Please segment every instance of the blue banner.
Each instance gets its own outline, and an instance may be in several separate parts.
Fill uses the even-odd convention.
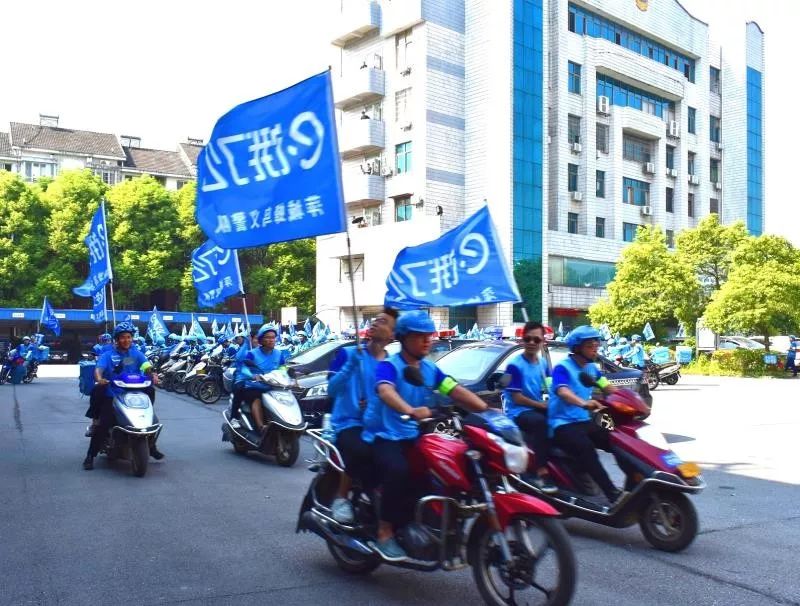
[[[108,318],[107,316],[106,299],[106,290],[105,286],[101,286],[97,291],[92,294],[93,306],[91,317],[95,323],[102,323],[107,322]]]
[[[40,325],[50,329],[56,336],[60,336],[61,332],[60,323],[46,297],[44,298],[40,321]]]
[[[651,340],[655,338],[655,335],[649,322],[647,322],[643,329],[643,335],[645,339],[646,340]]]
[[[194,336],[201,340],[205,341],[206,335],[202,327],[197,319],[192,315],[191,328],[190,326],[189,335]]]
[[[346,219],[341,178],[341,163],[336,132],[330,73],[324,72],[274,94],[244,103],[234,108],[217,121],[209,141],[198,157],[197,222],[210,239],[223,249],[236,249],[345,231]]]
[[[210,240],[192,252],[192,274],[193,282],[198,294],[197,299],[199,307],[212,307],[224,301],[227,297],[244,292],[238,261],[238,255],[235,250],[221,249]]]
[[[166,338],[169,333],[155,305],[149,320],[146,335],[150,337],[151,341],[155,343],[157,341]]]
[[[89,250],[89,275],[86,281],[81,286],[73,288],[73,292],[78,296],[93,297],[96,292],[108,282],[113,280],[108,244],[108,237],[105,219],[105,209],[103,201],[93,217],[89,232],[84,241]]]
[[[521,300],[516,284],[505,260],[487,207],[483,207],[459,226],[447,232],[434,241],[403,249],[398,255],[386,283],[385,305],[401,309],[486,304],[508,301],[517,302]]]

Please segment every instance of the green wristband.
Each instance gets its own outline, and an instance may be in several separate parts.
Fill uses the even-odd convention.
[[[604,389],[610,385],[610,384],[609,380],[605,377],[600,377],[596,382],[597,385],[602,389]]]
[[[453,378],[448,376],[441,382],[439,386],[437,391],[444,396],[448,396],[459,384]]]

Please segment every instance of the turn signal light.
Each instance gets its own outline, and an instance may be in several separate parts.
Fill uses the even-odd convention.
[[[695,463],[691,462],[685,462],[677,465],[677,469],[682,477],[687,479],[696,477],[701,475],[701,470],[699,466]]]

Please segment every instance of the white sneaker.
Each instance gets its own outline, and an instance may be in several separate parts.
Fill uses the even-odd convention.
[[[336,498],[333,502],[331,508],[333,520],[341,524],[351,524],[354,520],[354,511],[351,502],[344,498]]]
[[[241,424],[238,419],[234,418],[235,419],[232,419],[230,423],[233,428],[235,429],[239,429],[241,428]]]

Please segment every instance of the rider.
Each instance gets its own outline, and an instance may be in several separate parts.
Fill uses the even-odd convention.
[[[616,355],[624,357],[630,350],[630,346],[626,337],[621,337],[618,341]]]
[[[32,344],[32,339],[28,336],[24,336],[21,343],[17,347],[17,353],[21,358],[26,359],[29,353],[34,349],[35,345]]]
[[[609,450],[608,432],[592,423],[590,412],[602,409],[602,404],[592,398],[593,387],[583,385],[580,375],[586,372],[595,380],[604,393],[609,394],[615,390],[594,364],[602,335],[594,327],[584,325],[574,329],[565,340],[572,353],[554,368],[548,411],[548,422],[554,444],[574,455],[580,465],[598,485],[612,504],[623,494],[612,482],[599,460],[595,447]]]
[[[395,528],[406,525],[413,507],[414,492],[409,490],[410,476],[407,454],[419,435],[418,424],[402,419],[404,414],[418,421],[431,416],[430,406],[434,403],[433,390],[451,398],[470,410],[483,412],[488,407],[478,396],[461,386],[451,377],[447,376],[432,362],[425,359],[429,352],[436,329],[434,322],[424,311],[416,310],[400,315],[394,332],[401,345],[401,351],[380,362],[376,370],[377,399],[371,398],[364,418],[365,429],[362,435],[364,440],[373,443],[376,466],[383,483],[381,515],[378,526],[376,547],[387,560],[398,560],[406,557],[405,551],[398,545],[394,537]],[[404,370],[408,366],[418,369],[426,385],[416,387],[405,379]]]
[[[260,380],[260,376],[275,370],[285,370],[289,355],[285,350],[275,349],[277,330],[273,325],[263,325],[258,331],[256,337],[260,347],[247,351],[241,359],[241,363],[237,369],[235,380],[237,386],[231,413],[231,419],[238,415],[239,406],[243,400],[252,403],[251,410],[256,430],[262,434],[266,427],[263,420],[263,412],[260,404],[262,392],[270,391],[270,387]]]
[[[351,346],[340,348],[330,366],[330,371],[335,372],[328,382],[328,394],[333,400],[333,409],[331,419],[331,428],[336,435],[335,444],[343,459],[347,473],[341,474],[337,496],[331,506],[333,518],[338,522],[348,524],[354,520],[353,506],[347,498],[351,485],[351,476],[358,478],[364,483],[364,488],[368,490],[374,487],[373,456],[371,445],[362,439],[363,415],[369,395],[375,393],[375,378],[377,365],[388,356],[384,348],[394,339],[394,329],[398,313],[395,309],[386,308],[372,321],[367,333],[368,343],[364,350]]]
[[[231,358],[235,356],[238,348],[231,344],[230,338],[225,335],[226,334],[222,334],[217,337],[217,344],[222,347],[222,355],[225,357]]]
[[[94,428],[86,458],[83,463],[83,468],[87,470],[93,469],[93,461],[104,445],[108,431],[114,423],[113,398],[118,390],[111,383],[114,377],[124,373],[137,373],[142,372],[152,376],[152,381],[157,381],[157,377],[152,371],[152,366],[142,352],[132,346],[134,329],[129,323],[124,322],[117,325],[113,331],[114,347],[102,354],[95,367],[95,379],[97,384],[105,387],[105,394],[100,397],[98,414],[99,424]],[[150,449],[150,455],[157,460],[165,457],[153,444]],[[145,390],[153,403],[155,398],[152,385]]]
[[[504,411],[507,416],[515,421],[524,434],[529,447],[536,452],[537,473],[533,481],[543,492],[554,493],[558,490],[551,480],[547,469],[549,447],[548,438],[547,403],[542,394],[548,389],[550,381],[548,363],[539,358],[544,340],[544,327],[540,322],[531,321],[524,324],[523,333],[524,351],[513,359],[507,366],[506,372],[511,376],[511,380],[502,397]]]
[[[642,338],[639,334],[633,334],[631,340],[631,347],[623,356],[624,360],[629,360],[632,366],[643,370],[645,366],[645,358],[644,349],[641,342]]]

